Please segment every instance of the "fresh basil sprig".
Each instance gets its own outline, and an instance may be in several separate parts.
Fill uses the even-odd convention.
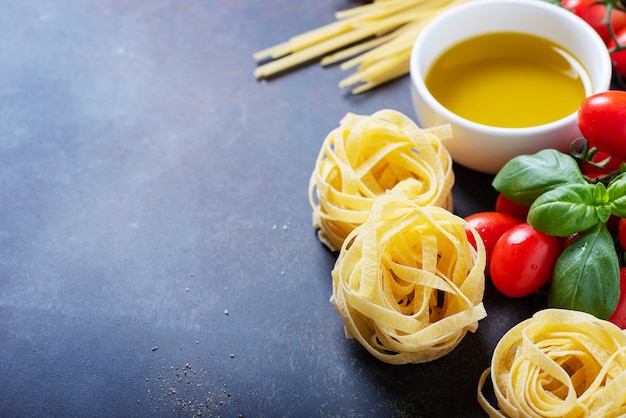
[[[553,149],[547,149],[531,155],[521,155],[512,159],[504,165],[495,177],[492,184],[494,188],[516,203],[529,206],[542,194],[559,186],[572,183],[586,184],[586,182],[575,159],[568,155]]]
[[[614,311],[618,302],[620,294],[619,284],[619,264],[612,237],[607,228],[605,223],[598,223],[580,236],[562,252],[555,266],[548,294],[548,305],[552,307],[570,309],[587,312],[599,318],[604,319],[608,318]],[[618,280],[610,280],[616,276]]]
[[[523,155],[513,158],[498,172],[492,183],[495,189],[515,202],[530,206],[526,221],[536,229],[554,236],[565,237],[578,233],[579,237],[563,251],[556,263],[549,292],[548,306],[585,311],[603,319],[608,318],[614,310],[619,299],[620,266],[613,240],[605,224],[611,215],[626,217],[626,173],[622,173],[611,179],[608,183],[588,181],[583,175],[576,160],[572,156],[549,148],[532,155]]]
[[[622,174],[611,181],[607,188],[604,183],[586,184],[573,183],[561,185],[538,196],[530,207],[527,220],[533,227],[551,235],[563,237],[589,229],[598,223],[606,223],[611,215],[622,217],[626,216],[626,177]]]
[[[606,203],[604,197],[598,195],[607,195],[607,190],[601,182],[595,185],[587,184],[567,184],[560,186],[541,195],[534,201],[529,211],[527,220],[533,227],[551,235],[565,237],[592,227],[599,222],[606,222],[610,215],[610,206]],[[596,189],[603,189],[596,194]]]
[[[551,235],[563,237],[589,229],[599,222],[605,223],[611,215],[626,217],[626,172],[617,176],[606,186],[601,182],[593,184],[585,180],[575,159],[567,154],[551,149],[547,149],[531,155],[523,155],[513,158],[498,172],[492,183],[494,188],[515,202],[530,206],[527,222],[535,228]]]

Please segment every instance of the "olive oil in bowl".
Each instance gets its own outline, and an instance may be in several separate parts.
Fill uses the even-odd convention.
[[[544,38],[517,32],[501,32],[480,35],[461,42],[448,49],[435,61],[426,74],[425,81],[426,86],[436,100],[453,113],[468,120],[485,125],[504,128],[520,128],[536,126],[556,121],[575,112],[585,97],[588,77],[582,65],[566,50]]]

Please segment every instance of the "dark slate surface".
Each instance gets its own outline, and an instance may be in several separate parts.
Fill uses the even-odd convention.
[[[337,82],[348,74],[335,67],[323,69],[315,63],[270,81],[255,81],[252,53],[333,20],[334,11],[357,5],[357,1],[298,2],[285,0],[245,1],[170,0],[0,1],[0,241],[0,416],[211,416],[238,417],[311,416],[426,417],[483,416],[475,398],[477,377],[488,366],[494,345],[507,329],[529,315],[538,306],[533,298],[512,301],[501,298],[488,286],[485,303],[490,316],[449,355],[426,365],[391,366],[377,361],[354,341],[344,339],[341,319],[328,301],[331,293],[330,271],[335,259],[315,238],[307,196],[308,179],[323,139],[346,112],[367,114],[390,107],[412,116],[408,77],[358,97],[338,89]],[[489,177],[457,167],[456,212],[462,216],[494,207]]]

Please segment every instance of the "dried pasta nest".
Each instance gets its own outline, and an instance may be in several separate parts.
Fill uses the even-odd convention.
[[[586,313],[561,309],[545,309],[515,326],[504,335],[495,348],[490,369],[486,370],[480,378],[478,389],[478,400],[485,411],[492,417],[626,417],[626,333],[613,324]],[[494,408],[487,400],[483,393],[483,385],[490,374],[499,409]]]
[[[385,109],[368,116],[361,116],[349,113],[342,119],[339,126],[328,134],[319,153],[309,184],[309,198],[313,212],[313,226],[319,229],[318,238],[333,251],[338,250],[349,233],[366,220],[376,198],[391,189],[399,190],[419,206],[433,205],[452,210],[453,203],[451,190],[454,183],[454,176],[451,157],[441,141],[452,136],[449,124],[421,130],[411,119],[397,111]]]
[[[333,289],[331,300],[344,321],[346,337],[355,338],[373,355],[384,362],[393,364],[421,363],[436,359],[446,354],[456,347],[468,331],[474,332],[478,326],[478,321],[486,316],[482,301],[484,285],[485,249],[476,231],[468,229],[474,236],[477,248],[470,243],[466,231],[466,221],[438,206],[422,206],[393,190],[377,199],[366,222],[354,229],[344,242],[332,273]]]

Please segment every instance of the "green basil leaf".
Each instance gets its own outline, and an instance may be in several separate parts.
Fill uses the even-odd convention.
[[[616,177],[610,182],[607,190],[608,194],[608,198],[610,203],[611,209],[611,213],[616,216],[622,217],[626,217],[626,173],[623,173]]]
[[[611,215],[611,206],[608,204],[604,204],[602,205],[596,205],[595,210],[596,208],[596,215],[600,222],[606,223],[609,219]]]
[[[535,228],[550,235],[565,237],[577,232],[581,232],[594,226],[599,220],[594,199],[594,185],[587,184],[566,184],[544,193],[537,198],[530,208],[527,219],[528,223]]]
[[[596,214],[598,218],[601,222],[607,222],[611,214],[611,205],[609,201],[609,195],[606,186],[602,182],[596,183],[593,187],[593,196]]]
[[[611,235],[604,223],[598,223],[574,241],[563,251],[556,263],[548,295],[548,303],[550,307],[576,310],[589,313],[601,319],[607,319],[614,311],[618,302],[620,294],[619,284],[620,282],[619,263]]]
[[[608,191],[604,183],[599,182],[601,183],[596,183],[593,187],[593,198],[596,205],[599,205],[604,204],[609,202],[609,198]]]
[[[586,183],[574,158],[568,155],[553,149],[546,149],[531,155],[522,155],[515,157],[505,164],[495,177],[492,184],[495,189],[517,203],[530,206],[537,197],[546,192],[564,184],[573,183],[582,184]]]

